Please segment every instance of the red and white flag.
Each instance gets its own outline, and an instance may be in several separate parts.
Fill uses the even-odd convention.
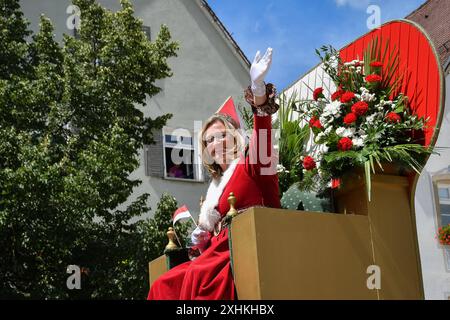
[[[177,209],[173,214],[173,225],[175,225],[175,224],[178,220],[187,218],[191,218],[193,219],[186,205],[183,205],[183,206]]]

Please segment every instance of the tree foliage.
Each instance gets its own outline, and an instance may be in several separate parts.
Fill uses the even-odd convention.
[[[123,298],[143,298],[143,288],[149,288],[145,275],[148,260],[161,253],[160,238],[149,250],[158,222],[154,220],[144,222],[130,223],[131,219],[142,215],[150,210],[147,204],[149,194],[141,194],[125,208],[119,210],[141,181],[129,177],[139,165],[139,150],[145,143],[152,143],[152,130],[163,126],[171,114],[155,118],[146,117],[137,105],[146,106],[146,99],[158,93],[161,89],[155,85],[155,80],[172,76],[167,59],[176,56],[178,44],[172,41],[168,28],[163,25],[155,41],[149,42],[142,30],[142,22],[134,17],[133,9],[128,0],[121,0],[122,9],[116,12],[107,11],[93,0],[74,0],[82,14],[79,39],[65,35],[62,45],[54,41],[52,22],[41,16],[39,32],[32,37],[17,0],[0,0],[0,243],[2,250],[0,257],[0,296],[22,298],[66,298],[70,297]],[[68,290],[66,286],[66,267],[72,264],[84,267],[82,290]],[[147,224],[153,228],[148,232]]]

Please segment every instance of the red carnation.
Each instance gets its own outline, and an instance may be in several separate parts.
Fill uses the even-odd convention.
[[[311,128],[314,127],[320,129],[322,129],[323,128],[319,119],[314,116],[310,119],[309,123],[309,127]]]
[[[371,62],[370,65],[372,67],[382,67],[383,65],[383,63],[379,61],[373,61],[375,62]]]
[[[356,95],[352,92],[344,92],[340,98],[340,100],[342,103],[346,103],[351,101],[355,96]]]
[[[320,97],[323,97],[323,88],[321,87],[317,88],[316,88],[313,93],[313,98],[316,102]]]
[[[368,105],[367,103],[363,101],[360,101],[356,103],[351,107],[352,113],[353,113],[359,116],[361,116],[365,114],[368,110]]]
[[[344,92],[345,91],[338,89],[340,90],[338,90],[331,95],[331,101],[334,101],[340,98]]]
[[[401,121],[401,118],[397,113],[393,112],[389,112],[386,116],[386,121],[389,122],[393,123],[397,123]]]
[[[344,118],[344,120],[343,120],[345,124],[349,125],[353,123],[357,120],[357,115],[354,113],[348,113]]]
[[[321,129],[323,128],[321,124],[320,120],[316,120],[312,125],[312,127],[319,128],[317,129]]]
[[[313,158],[309,156],[305,156],[303,160],[303,167],[307,170],[311,170],[315,168],[316,168],[316,163]]]
[[[374,74],[370,74],[365,77],[365,80],[370,83],[379,82],[383,81],[382,80],[382,77],[380,75]]]
[[[337,146],[338,150],[345,151],[347,151],[351,149],[353,145],[353,144],[351,139],[347,137],[342,137],[338,142]]]

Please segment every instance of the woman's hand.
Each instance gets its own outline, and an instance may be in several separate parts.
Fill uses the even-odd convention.
[[[268,72],[272,61],[272,48],[269,47],[262,58],[259,51],[257,52],[254,59],[250,69],[251,85],[251,89],[255,97],[261,97],[266,95],[266,89],[264,79]]]

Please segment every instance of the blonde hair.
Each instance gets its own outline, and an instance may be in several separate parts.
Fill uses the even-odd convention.
[[[207,150],[207,143],[204,135],[207,129],[213,124],[218,121],[222,123],[225,127],[227,132],[232,134],[234,138],[234,143],[233,148],[228,152],[233,153],[235,160],[239,155],[239,153],[243,151],[245,142],[244,138],[239,129],[237,124],[234,119],[229,116],[221,114],[213,114],[205,123],[199,135],[199,144],[201,147],[202,162],[204,166],[208,171],[209,174],[215,179],[219,178],[223,173],[221,166],[212,159]]]

